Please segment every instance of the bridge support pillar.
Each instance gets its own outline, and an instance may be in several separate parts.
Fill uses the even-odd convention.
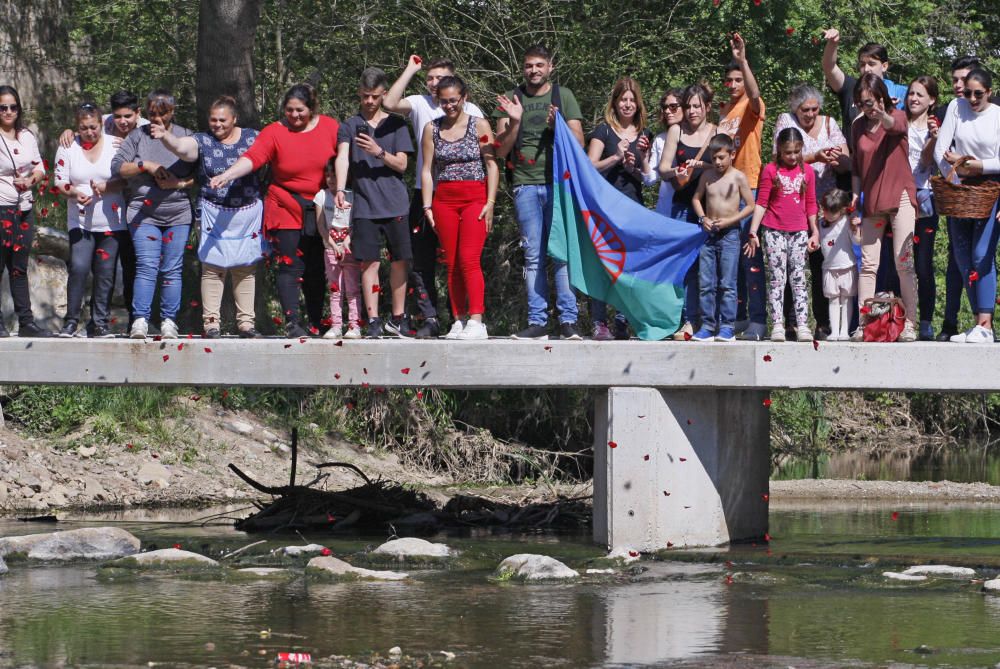
[[[670,547],[711,546],[764,537],[768,527],[769,435],[769,409],[763,404],[769,393],[758,390],[661,390],[653,388],[613,387],[599,393],[596,401],[594,454],[594,540],[611,548],[625,546],[646,552]]]

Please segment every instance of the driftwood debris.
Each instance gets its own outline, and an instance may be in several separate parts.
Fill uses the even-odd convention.
[[[313,464],[319,473],[302,486],[296,483],[298,430],[293,429],[291,444],[291,470],[288,486],[268,486],[260,483],[231,463],[228,467],[252,488],[273,497],[270,503],[257,503],[258,512],[235,523],[236,529],[250,533],[261,532],[343,531],[349,529],[366,529],[382,531],[390,527],[413,532],[479,527],[494,527],[521,530],[556,529],[582,529],[590,523],[590,509],[586,498],[559,498],[553,501],[511,502],[457,494],[441,509],[424,494],[380,478],[373,480],[353,464],[336,462]],[[330,477],[321,470],[334,467],[349,469],[363,479],[363,484],[347,490],[333,491],[313,487]]]

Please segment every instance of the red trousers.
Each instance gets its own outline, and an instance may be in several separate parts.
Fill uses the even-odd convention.
[[[481,257],[487,235],[485,220],[477,220],[487,200],[486,183],[481,181],[438,182],[434,195],[432,208],[437,236],[443,251],[448,270],[448,287],[453,316],[483,315],[485,286],[481,264]]]

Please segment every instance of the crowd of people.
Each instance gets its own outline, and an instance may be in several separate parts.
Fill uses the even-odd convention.
[[[129,314],[128,337],[146,339],[158,294],[159,336],[177,338],[184,256],[196,232],[204,338],[222,337],[221,306],[226,279],[231,280],[238,337],[257,338],[255,300],[258,263],[273,263],[282,316],[275,318],[287,337],[368,338],[387,336],[473,340],[488,338],[482,254],[492,228],[501,170],[510,186],[523,249],[527,320],[516,339],[581,339],[580,304],[564,263],[547,256],[554,190],[551,170],[554,117],[558,111],[596,169],[622,194],[642,204],[645,188],[657,188],[656,208],[666,225],[697,225],[706,235],[697,260],[685,278],[685,303],[676,339],[702,341],[817,339],[865,341],[874,297],[888,290],[900,295],[902,322],[893,339],[993,343],[992,317],[997,297],[995,258],[1000,229],[996,200],[987,216],[972,218],[949,217],[945,312],[935,334],[934,244],[939,220],[930,178],[940,173],[968,185],[1000,186],[1000,107],[992,96],[992,76],[974,56],[959,57],[951,65],[953,100],[944,105],[936,78],[924,74],[903,85],[885,78],[890,64],[886,47],[868,43],[858,51],[855,77],[838,65],[839,31],[829,29],[822,61],[826,84],[839,100],[839,118],[823,112],[824,94],[809,82],[794,86],[769,143],[763,137],[767,110],[739,33],[730,38],[731,61],[721,72],[727,98],[717,107],[711,84],[701,82],[663,92],[651,119],[638,82],[625,76],[614,83],[600,123],[585,133],[581,108],[570,88],[555,83],[552,53],[538,44],[524,53],[522,83],[498,96],[490,117],[471,100],[451,61],[411,58],[394,84],[381,69],[367,68],[359,77],[357,114],[341,122],[323,113],[313,87],[296,84],[282,98],[281,118],[258,131],[239,124],[236,101],[223,95],[210,105],[207,132],[193,132],[173,122],[177,103],[168,90],[153,90],[143,102],[125,90],[111,96],[107,110],[86,101],[75,110],[75,126],[61,135],[51,185],[16,89],[0,85],[0,257],[8,273],[21,336],[50,336],[33,318],[27,279],[35,187],[66,198],[70,253],[66,316],[58,336],[114,337],[110,312],[118,264]],[[589,331],[594,340],[629,339],[628,317],[591,298]],[[451,326],[445,331],[434,270],[445,265]],[[963,288],[977,322],[962,333],[957,324]],[[384,251],[389,258],[387,313],[382,317],[380,266]],[[549,329],[550,271],[559,326]],[[406,95],[411,82],[423,71],[426,92]],[[90,313],[84,326],[81,312],[90,275]],[[412,195],[405,179],[412,156],[416,167]]]

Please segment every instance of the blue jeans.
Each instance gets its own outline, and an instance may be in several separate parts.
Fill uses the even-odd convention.
[[[524,254],[524,275],[528,306],[528,325],[546,325],[548,318],[548,278],[544,261],[547,257],[547,249],[552,217],[552,185],[522,185],[515,188],[514,197],[515,210],[521,234],[522,247]],[[566,263],[550,260],[553,266],[557,305],[560,323],[576,323],[578,316],[578,308],[576,296],[570,285]]]
[[[132,307],[134,318],[150,318],[153,298],[158,277],[162,277],[160,296],[160,318],[174,320],[179,310],[182,290],[181,282],[184,252],[189,238],[190,225],[165,226],[142,222],[130,228],[137,259],[137,267]]]
[[[701,328],[717,334],[720,327],[734,327],[737,310],[737,280],[740,264],[741,234],[738,225],[719,233],[709,235],[699,254],[699,271]]]
[[[971,309],[974,314],[993,314],[997,289],[996,265],[995,260],[1000,228],[996,221],[997,203],[995,203],[989,217],[982,219],[948,218],[948,231],[953,244],[954,256],[965,285]],[[974,270],[978,275],[977,280],[971,280],[969,276]]]
[[[737,320],[748,320],[753,323],[765,325],[767,321],[766,306],[766,277],[764,267],[764,258],[762,250],[758,249],[755,255],[749,258],[741,253],[739,260],[740,267],[737,277]],[[741,246],[745,245],[749,240],[750,225],[753,214],[740,221],[740,240]],[[756,199],[757,190],[753,189],[753,194]]]
[[[696,329],[701,319],[701,314],[698,281],[698,263],[693,263],[684,280],[685,290],[685,302],[681,316],[681,323],[690,322]],[[679,203],[675,202],[671,204],[670,217],[696,225],[696,218],[689,203]]]

